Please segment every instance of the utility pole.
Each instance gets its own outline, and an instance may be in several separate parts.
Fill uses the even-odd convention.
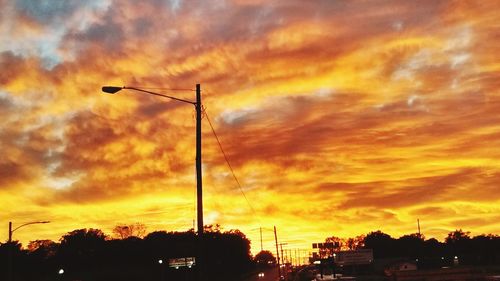
[[[421,233],[419,219],[417,219],[418,233],[419,238],[421,238]]]
[[[196,84],[196,145],[196,165],[197,187],[197,206],[198,206],[197,210],[198,228],[198,235],[203,235],[203,211],[202,188],[202,164],[201,166],[202,161],[201,157],[202,153],[201,132],[201,115],[202,111],[201,96],[201,89],[200,84]]]
[[[261,249],[261,253],[263,251],[263,247],[262,232],[262,227],[260,227],[260,239]]]
[[[8,237],[8,241],[9,243],[12,242],[12,222],[9,221],[9,228]]]
[[[204,252],[203,233],[204,229],[203,216],[202,181],[202,158],[201,127],[202,110],[201,95],[201,88],[200,84],[196,84],[196,102],[195,106],[196,110],[196,163],[197,205],[198,238],[198,254],[196,262],[198,266],[198,281],[202,281],[203,279]]]
[[[8,247],[7,251],[8,251],[7,270],[7,279],[8,281],[12,281],[13,279],[13,253],[12,237],[12,222],[9,221],[8,243]]]
[[[298,261],[299,261],[297,258],[297,249],[295,249],[295,266],[298,266],[299,265]]]
[[[284,267],[284,272],[283,274],[285,279],[287,279],[287,269],[288,257],[287,255],[286,261],[285,263],[284,256],[283,245],[287,245],[289,243],[280,243],[282,263]],[[285,252],[286,254],[286,251]]]
[[[277,256],[278,270],[278,278],[281,278],[280,257],[278,248],[278,244],[277,235],[276,226],[274,226],[274,234],[275,238],[276,252]]]
[[[284,243],[280,243],[281,257],[281,261],[284,266],[285,264],[284,259],[283,246],[282,248],[283,244]]]

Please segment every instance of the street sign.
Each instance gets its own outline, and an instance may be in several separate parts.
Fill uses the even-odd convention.
[[[342,251],[336,252],[335,263],[341,265],[354,265],[369,264],[373,262],[373,250],[371,249],[359,249],[361,250],[347,251]]]
[[[169,267],[177,268],[182,267],[191,267],[195,265],[195,257],[183,257],[181,258],[177,258],[169,259]]]
[[[320,249],[333,249],[334,247],[338,247],[338,242],[327,242],[323,243],[313,243],[312,245],[313,249],[319,248]]]

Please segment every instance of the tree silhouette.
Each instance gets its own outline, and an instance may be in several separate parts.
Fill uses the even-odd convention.
[[[126,281],[141,280],[190,280],[194,278],[194,269],[186,268],[168,269],[169,258],[191,257],[196,256],[199,238],[193,230],[182,232],[155,231],[142,238],[133,236],[123,239],[110,239],[99,229],[77,229],[62,236],[59,243],[48,240],[36,240],[29,243],[25,251],[17,241],[0,245],[0,280],[6,280],[6,267],[8,263],[9,251],[12,251],[13,271],[16,280],[31,281],[45,281],[62,279],[57,273],[60,268],[64,269],[64,280]],[[327,237],[326,242],[345,242],[344,249],[355,249],[364,244],[365,248],[373,249],[375,260],[385,258],[417,258],[419,268],[437,268],[454,265],[455,255],[460,265],[500,265],[500,237],[492,234],[471,237],[468,231],[457,230],[449,233],[444,244],[433,238],[426,240],[416,234],[403,235],[397,240],[379,230],[366,235],[348,239],[341,239],[337,237]],[[243,232],[236,230],[222,231],[220,225],[210,225],[205,227],[206,231],[203,236],[204,253],[206,269],[204,275],[207,280],[229,281],[234,280],[239,276],[254,269],[256,265],[276,261],[271,252],[262,251],[252,259],[250,252],[250,242]],[[336,250],[344,244],[336,244]]]
[[[104,260],[102,254],[103,253],[106,239],[106,235],[101,230],[89,228],[91,229],[81,229],[75,230],[63,236],[60,240],[60,245],[56,256],[61,267],[66,269],[67,272],[71,272],[76,274],[75,276],[91,278],[90,273],[101,267]]]
[[[144,224],[140,223],[134,223],[136,224],[126,225],[118,225],[114,227],[112,231],[115,237],[121,239],[125,239],[133,236],[143,238],[146,234],[146,227]]]
[[[348,238],[345,243],[345,247],[349,250],[355,250],[360,249],[364,247],[364,241],[366,237],[365,235],[360,235],[353,238]]]
[[[319,249],[320,255],[321,257],[325,257],[332,256],[335,251],[341,250],[344,246],[345,244],[344,239],[338,237],[332,236],[331,237],[327,237],[324,244],[332,245],[330,246],[325,246]]]
[[[208,268],[207,274],[214,280],[219,278],[231,280],[240,272],[244,272],[250,269],[252,264],[252,260],[250,252],[250,242],[243,232],[237,230],[230,230],[225,232],[221,232],[221,228],[217,225],[214,227],[206,227],[207,232],[204,233],[204,239],[206,264]],[[225,268],[224,272],[220,272],[220,268]]]
[[[276,264],[276,259],[273,254],[269,251],[265,250],[261,250],[254,258],[254,262],[255,261],[257,265],[262,266],[270,266]]]
[[[445,238],[445,242],[448,244],[452,243],[451,244],[460,242],[468,240],[470,240],[470,232],[465,232],[461,230],[463,229],[459,229],[449,233],[447,237]]]
[[[31,253],[38,253],[42,255],[43,257],[47,257],[55,255],[59,245],[55,242],[51,240],[33,240],[35,241],[30,241],[30,242],[27,247],[28,251]]]
[[[381,258],[394,256],[394,252],[396,248],[395,241],[390,235],[384,233],[379,230],[377,230],[366,235],[364,242],[364,247],[369,249],[373,249],[374,258]]]
[[[495,264],[495,259],[499,256],[500,248],[500,237],[495,235],[480,235],[473,238],[472,237],[471,246],[477,253],[477,259],[472,263],[477,264]]]
[[[397,239],[396,244],[398,247],[401,256],[408,257],[412,258],[412,259],[420,257],[423,253],[423,248],[424,240],[420,234],[416,233],[414,234],[404,235]]]

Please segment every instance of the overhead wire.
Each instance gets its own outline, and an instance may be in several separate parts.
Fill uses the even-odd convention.
[[[254,215],[255,216],[257,215],[256,214],[255,210],[251,204],[250,203],[241,185],[241,184],[236,175],[233,168],[230,163],[226,153],[225,152],[223,148],[219,138],[214,128],[206,110],[206,108],[203,108],[206,118],[211,128],[213,134],[217,142],[221,152],[222,153],[226,163],[240,191]]]

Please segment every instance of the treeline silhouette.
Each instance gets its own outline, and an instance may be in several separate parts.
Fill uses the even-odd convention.
[[[14,280],[19,281],[24,280],[29,281],[60,280],[103,281],[118,280],[122,281],[133,280],[195,280],[196,273],[195,268],[181,267],[177,269],[168,267],[168,258],[195,257],[198,237],[193,230],[182,232],[154,231],[142,237],[127,235],[113,240],[98,229],[78,229],[65,234],[58,242],[47,240],[38,240],[30,242],[27,249],[23,249],[18,241],[0,245],[1,280],[7,280],[9,257],[11,257]],[[207,280],[235,280],[244,273],[250,271],[253,267],[252,257],[250,253],[250,242],[242,232],[238,230],[222,231],[218,225],[205,226],[203,241],[204,262],[203,273]]]
[[[394,238],[387,234],[380,231],[371,232],[366,235],[362,235],[355,238],[343,239],[334,236],[326,238],[324,242],[333,242],[335,251],[340,250],[373,249],[374,260],[387,259],[398,259],[398,258],[411,260],[417,263],[419,268],[432,268],[455,265],[496,265],[500,264],[500,236],[492,234],[485,234],[471,237],[469,232],[465,232],[460,229],[449,233],[442,243],[435,238],[425,239],[424,236],[417,233],[402,236],[398,238]],[[329,249],[324,249],[322,255],[328,255]]]

